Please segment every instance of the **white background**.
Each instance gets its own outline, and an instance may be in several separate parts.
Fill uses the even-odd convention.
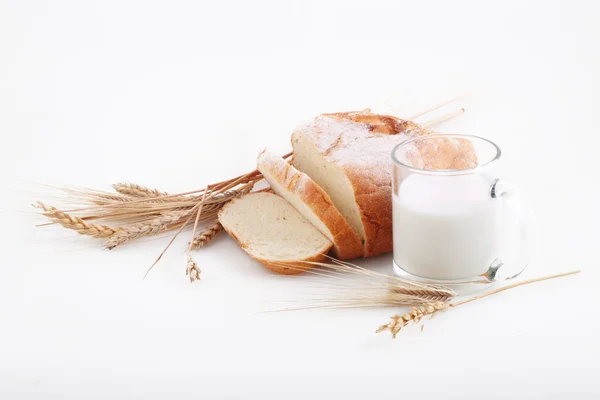
[[[598,314],[599,127],[600,14],[596,1],[490,2],[272,1],[153,2],[147,1],[0,1],[0,160],[2,221],[0,263],[0,399],[39,398],[373,398],[378,397],[472,399],[494,398],[597,399],[600,355]],[[483,135],[497,142],[504,151],[504,172],[529,194],[539,221],[538,254],[526,277],[580,268],[583,274],[513,290],[445,313],[426,323],[424,331],[409,327],[394,341],[386,334],[374,335],[375,328],[401,309],[326,311],[260,314],[280,300],[296,299],[313,284],[308,276],[281,278],[251,260],[224,234],[195,256],[204,271],[201,283],[190,284],[184,275],[186,235],[179,240],[144,282],[140,278],[169,239],[145,241],[108,252],[97,242],[54,227],[34,228],[42,220],[28,205],[40,190],[34,183],[61,183],[108,189],[113,182],[130,181],[174,192],[194,189],[253,169],[256,154],[265,145],[278,152],[287,151],[293,126],[319,113],[372,108],[403,116],[470,89],[476,93],[443,112],[466,106],[466,114],[438,127],[440,131]],[[390,255],[360,263],[391,274]]]

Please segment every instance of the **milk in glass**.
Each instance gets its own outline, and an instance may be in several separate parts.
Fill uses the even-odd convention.
[[[499,254],[501,227],[502,202],[490,197],[491,183],[479,175],[472,174],[444,176],[415,174],[408,176],[402,181],[393,197],[393,226],[394,262],[404,270],[414,275],[426,278],[447,280],[467,278],[485,273]]]

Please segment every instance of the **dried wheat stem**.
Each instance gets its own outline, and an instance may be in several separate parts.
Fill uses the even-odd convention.
[[[500,288],[453,303],[443,302],[438,302],[427,304],[421,307],[414,308],[409,312],[402,315],[394,315],[389,323],[381,326],[377,329],[376,333],[384,331],[390,331],[394,339],[399,331],[410,323],[416,324],[425,316],[430,315],[432,318],[435,313],[455,307],[505,291],[514,288],[525,285],[575,274],[582,272],[579,270],[556,274],[543,277],[535,278],[530,279],[504,286]]]
[[[91,236],[97,238],[107,238],[121,231],[121,228],[115,228],[104,225],[94,224],[90,224],[78,217],[62,212],[51,206],[48,206],[38,200],[37,204],[32,206],[43,209],[44,211],[43,215],[44,215],[55,222],[68,229],[77,231],[79,234]]]
[[[581,272],[581,270],[574,270],[572,271],[545,276],[543,277],[533,278],[514,283],[498,288],[489,292],[473,296],[467,299],[455,302],[449,305],[452,307],[456,307],[473,301],[493,295],[510,289],[529,284],[571,275],[577,274]]]
[[[203,247],[216,236],[221,232],[223,228],[219,221],[217,221],[205,229],[200,232],[195,236],[190,244],[190,250],[197,250]]]
[[[427,122],[422,125],[425,128],[430,128],[452,119],[460,115],[465,112],[465,107],[460,109],[453,112]]]
[[[146,222],[138,223],[130,227],[124,228],[110,237],[105,244],[105,248],[112,249],[129,241],[140,237],[152,235],[167,230],[169,226],[175,223],[189,214],[189,211],[185,210],[186,211],[177,211],[161,215]]]
[[[189,275],[190,279],[190,283],[193,283],[196,279],[200,280],[200,272],[201,272],[199,268],[193,259],[190,253],[192,249],[192,243],[189,243],[187,254],[187,258],[186,275]],[[202,213],[204,203],[208,190],[208,186],[204,192],[197,212],[192,233],[192,237],[195,237],[201,213]]]
[[[449,104],[464,98],[471,94],[471,92],[466,92],[454,97],[446,100],[426,109],[421,111],[406,118],[406,119],[411,120],[413,120],[431,112],[441,108]]]

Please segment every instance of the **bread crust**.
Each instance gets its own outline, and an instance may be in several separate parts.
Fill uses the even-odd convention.
[[[365,233],[364,256],[369,257],[389,252],[393,250],[392,229],[392,200],[391,177],[392,167],[391,152],[394,145],[414,136],[428,134],[430,131],[410,121],[403,120],[393,116],[373,114],[368,111],[324,114],[315,119],[314,128],[301,128],[292,135],[292,145],[294,145],[294,136],[301,134],[307,135],[319,153],[325,157],[328,162],[338,165],[344,172],[351,183]],[[384,149],[369,155],[369,144],[377,141],[384,145]],[[343,135],[353,130],[362,141],[350,140]],[[340,124],[335,129],[335,133],[327,132],[327,128],[336,122]],[[359,156],[361,152],[372,157],[372,160],[365,161]],[[319,120],[324,121],[323,127],[318,127]]]
[[[223,223],[222,215],[230,205],[231,205],[237,200],[253,194],[251,193],[236,199],[235,199],[226,204],[218,213],[218,217],[224,229],[238,244],[248,255],[265,266],[270,270],[277,273],[287,275],[293,275],[301,273],[316,267],[315,265],[307,264],[307,262],[324,262],[333,244],[330,242],[325,246],[315,255],[301,260],[287,261],[275,261],[275,260],[258,257],[252,254],[247,243],[240,239],[230,227]]]
[[[310,264],[308,263],[312,262],[326,262],[326,255],[329,250],[330,249],[326,249],[324,254],[320,254],[316,256],[303,260],[292,262],[284,262],[286,263],[272,261],[255,257],[251,255],[251,257],[260,262],[264,265],[270,270],[277,273],[285,275],[296,275],[307,271],[318,266]]]
[[[265,176],[265,171],[274,178],[278,184],[299,198],[304,204],[308,206],[327,228],[333,237],[333,252],[336,257],[343,260],[358,258],[364,256],[364,249],[360,238],[352,229],[348,223],[333,203],[329,195],[315,182],[306,174],[296,169],[282,158],[263,151],[259,154],[257,167]],[[322,232],[325,236],[329,237],[326,232]],[[273,187],[276,193],[278,188]],[[277,193],[281,196],[285,198],[283,194]],[[264,176],[267,180],[271,178]]]

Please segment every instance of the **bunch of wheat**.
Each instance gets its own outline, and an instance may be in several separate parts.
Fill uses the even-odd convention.
[[[42,210],[42,214],[50,220],[49,224],[58,224],[65,228],[73,230],[80,234],[102,239],[106,248],[113,249],[139,238],[173,230],[177,232],[167,247],[171,245],[175,237],[186,228],[193,227],[194,231],[188,250],[188,264],[187,272],[191,281],[199,279],[199,269],[189,254],[189,251],[201,248],[221,232],[222,228],[217,218],[219,210],[227,203],[250,192],[256,183],[264,177],[256,170],[228,180],[210,185],[203,189],[190,192],[174,194],[132,183],[118,183],[113,186],[115,193],[87,189],[71,188],[57,188],[62,195],[61,199],[73,204],[72,208],[58,208],[39,201],[32,205]],[[291,157],[291,152],[283,157]]]
[[[211,185],[205,189],[187,193],[173,194],[135,184],[125,183],[118,183],[113,186],[117,193],[104,192],[84,189],[59,188],[66,194],[68,201],[79,206],[69,209],[61,209],[39,202],[32,206],[42,209],[42,214],[55,223],[84,235],[104,239],[105,248],[112,249],[142,237],[182,228],[194,223],[197,210],[203,206],[197,222],[208,224],[206,231],[200,231],[195,238],[193,249],[201,248],[221,230],[216,228],[218,212],[226,203],[251,191],[255,183],[263,178],[257,170],[230,180]]]

